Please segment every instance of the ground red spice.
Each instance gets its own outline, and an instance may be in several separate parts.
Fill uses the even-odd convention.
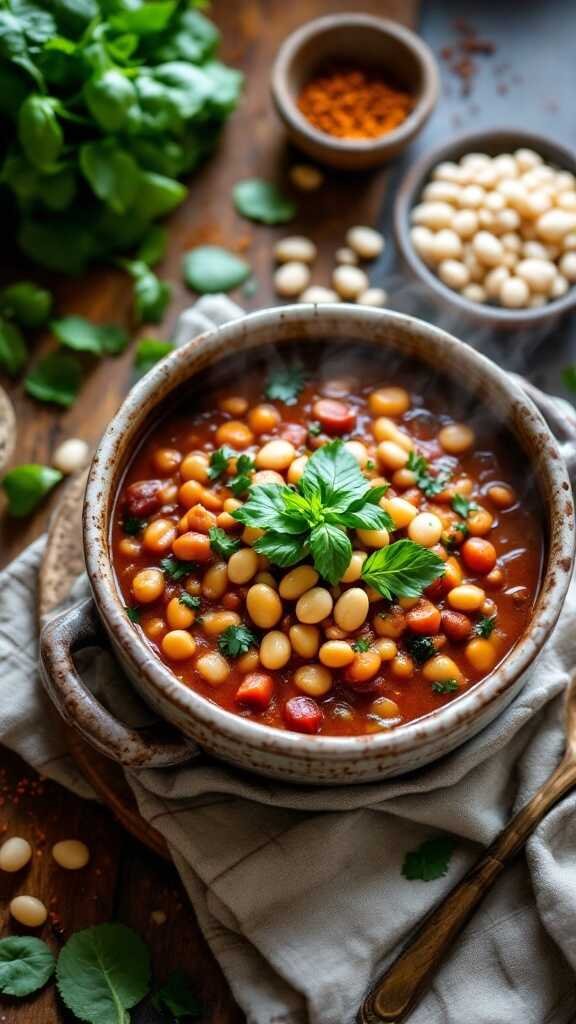
[[[440,51],[441,58],[447,63],[451,72],[461,81],[461,96],[468,96],[472,91],[474,80],[478,72],[478,65],[474,57],[484,57],[493,55],[496,49],[495,45],[491,40],[480,37],[474,27],[464,19],[460,18],[454,21],[453,28],[457,37],[454,43],[443,47]]]
[[[322,132],[339,138],[358,139],[377,138],[397,128],[407,117],[414,105],[414,99],[411,94],[390,84],[378,71],[345,66],[326,69],[309,81],[301,91],[298,101],[299,109],[315,128]]]

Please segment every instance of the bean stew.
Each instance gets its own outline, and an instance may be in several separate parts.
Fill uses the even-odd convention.
[[[116,574],[128,615],[147,642],[183,684],[228,711],[277,728],[326,736],[351,736],[391,729],[431,713],[489,675],[524,633],[537,596],[544,554],[540,504],[526,472],[526,458],[510,434],[471,397],[441,378],[430,381],[416,364],[396,364],[371,351],[334,344],[313,360],[293,345],[269,367],[260,356],[252,357],[248,370],[232,364],[195,383],[195,390],[149,431],[125,473],[113,515],[111,546]]]

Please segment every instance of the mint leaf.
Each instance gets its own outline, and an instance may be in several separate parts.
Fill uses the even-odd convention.
[[[432,684],[432,692],[439,694],[444,694],[454,692],[459,689],[459,682],[455,679],[446,679],[448,680],[437,681]]]
[[[247,653],[249,649],[257,645],[258,641],[258,637],[244,624],[230,626],[218,635],[218,645],[219,649],[223,655],[235,658]]]
[[[62,479],[62,473],[53,468],[37,464],[26,464],[15,467],[6,474],[1,482],[8,499],[8,514],[14,517],[21,518],[30,514],[42,500]]]
[[[26,342],[20,328],[8,320],[0,318],[0,368],[12,376],[16,376],[23,368],[28,357],[28,352]]]
[[[352,546],[350,540],[345,531],[327,522],[314,528],[310,535],[310,548],[314,561],[314,566],[323,578],[334,585],[341,579],[349,565],[352,555]]]
[[[165,983],[154,996],[152,1002],[157,1010],[166,1010],[172,1018],[178,1021],[190,1018],[197,1019],[203,1016],[203,1007],[192,991],[186,974],[180,970],[176,970],[169,977]]]
[[[484,616],[475,624],[473,632],[476,635],[487,639],[491,636],[496,624],[496,615],[488,617]]]
[[[427,586],[443,575],[445,570],[444,563],[436,553],[408,539],[403,539],[375,551],[364,562],[362,570],[362,578],[368,585],[373,587],[384,597],[391,600],[393,596],[402,597],[419,597]]]
[[[283,567],[294,565],[305,557],[309,550],[308,541],[308,534],[286,535],[270,531],[257,540],[253,546],[255,551],[266,556],[274,564]]]
[[[252,270],[246,262],[222,247],[206,245],[198,247],[186,253],[183,258],[183,273],[187,285],[200,294],[205,294],[229,291],[239,286],[250,277]]]
[[[27,393],[40,401],[51,402],[67,408],[73,404],[81,387],[82,379],[82,372],[80,364],[74,357],[61,352],[55,352],[39,360],[24,379],[24,387]]]
[[[94,1024],[127,1024],[127,1011],[143,999],[149,989],[150,969],[149,951],[143,941],[134,931],[120,924],[102,924],[76,933],[66,943],[59,957],[57,967],[57,983],[60,994],[65,1004],[80,1020]]]
[[[255,178],[241,181],[236,184],[233,191],[234,205],[240,214],[249,219],[271,225],[286,223],[294,217],[297,211],[296,204],[282,193],[275,184],[261,179]]]
[[[227,560],[233,554],[240,549],[241,543],[239,540],[229,537],[224,530],[212,526],[209,530],[209,537],[212,550],[221,557]]]
[[[130,339],[124,329],[116,325],[94,324],[83,317],[76,315],[71,315],[52,321],[51,328],[62,345],[75,350],[89,352],[97,356],[117,355],[124,351]]]
[[[22,998],[31,994],[46,984],[54,972],[55,958],[46,943],[35,937],[29,936],[13,936],[0,940],[0,990],[4,995]]]
[[[431,881],[446,875],[451,857],[457,844],[453,839],[442,837],[425,841],[416,849],[406,854],[402,868],[402,875],[409,880]]]
[[[305,385],[306,377],[302,366],[297,364],[291,367],[281,368],[270,372],[265,386],[264,393],[269,400],[276,400],[288,405],[296,404],[298,397]]]
[[[477,505],[471,500],[457,493],[452,497],[452,507],[455,512],[463,518],[466,519],[470,512],[476,509]]]

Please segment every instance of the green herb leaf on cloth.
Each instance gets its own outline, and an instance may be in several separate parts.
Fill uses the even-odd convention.
[[[57,967],[57,983],[60,994],[65,1004],[80,1020],[95,1024],[127,1024],[128,1018],[127,1011],[143,999],[149,990],[150,976],[150,957],[148,949],[140,937],[132,930],[120,924],[102,924],[76,933],[66,943],[59,957]]]
[[[435,880],[446,875],[451,857],[457,845],[455,841],[447,837],[438,838],[424,841],[417,849],[406,854],[402,868],[402,874],[408,880],[415,880],[428,881]]]

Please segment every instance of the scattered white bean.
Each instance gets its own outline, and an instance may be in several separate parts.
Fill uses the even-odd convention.
[[[503,266],[499,266],[489,271],[484,280],[484,286],[488,297],[494,299],[499,297],[502,285],[510,276],[509,270]]]
[[[21,837],[14,836],[6,840],[0,848],[0,870],[11,873],[21,870],[29,861],[32,855],[32,850],[28,841]]]
[[[45,923],[48,915],[47,909],[43,903],[35,897],[27,895],[19,895],[11,900],[9,907],[11,916],[22,925],[33,928],[39,927]]]
[[[77,472],[86,466],[90,457],[90,448],[86,442],[77,438],[71,438],[62,442],[55,450],[52,457],[52,463],[53,467],[65,475],[67,475]]]
[[[481,285],[474,282],[472,282],[462,289],[462,295],[470,301],[477,303],[484,303],[487,298],[487,292]]]
[[[478,215],[473,209],[462,209],[455,212],[452,222],[452,230],[462,238],[467,239],[472,237],[478,229]]]
[[[433,257],[435,261],[440,261],[448,259],[458,259],[462,254],[463,248],[461,238],[456,232],[451,229],[442,229],[434,236],[433,247]]]
[[[557,274],[554,279],[548,293],[551,299],[556,299],[562,297],[569,290],[570,284],[567,278],[561,274]]]
[[[450,227],[454,213],[453,207],[448,203],[436,201],[423,203],[415,207],[412,211],[412,221],[416,224],[422,224],[432,230],[440,230],[441,228]]]
[[[413,247],[419,256],[427,263],[434,261],[434,233],[427,227],[418,223],[411,228],[410,236]]]
[[[386,306],[388,299],[388,294],[384,289],[375,287],[368,289],[357,297],[358,304],[368,306],[381,308]]]
[[[563,255],[560,260],[559,267],[562,275],[571,283],[576,283],[576,252],[570,251]]]
[[[308,302],[318,304],[334,302],[339,302],[341,297],[332,289],[317,285],[313,285],[305,289],[299,297],[299,302]]]
[[[362,293],[368,289],[369,283],[367,275],[358,267],[343,265],[335,268],[332,277],[332,282],[335,289],[342,299],[355,299]]]
[[[358,265],[358,257],[352,248],[345,246],[337,249],[335,253],[335,260],[337,264],[354,265]]]
[[[311,165],[301,164],[296,164],[290,169],[289,176],[291,181],[294,186],[302,191],[314,191],[320,188],[324,182],[325,178],[324,173],[318,168]]]
[[[307,263],[312,263],[316,257],[317,253],[317,248],[314,242],[304,236],[288,236],[278,241],[274,249],[274,254],[277,262],[282,263],[293,261]]]
[[[455,290],[460,290],[470,283],[470,273],[467,267],[464,263],[454,259],[445,259],[439,264],[438,271],[438,275],[443,282],[449,287]]]
[[[461,190],[457,184],[446,181],[432,181],[424,189],[422,194],[424,201],[439,201],[446,202],[457,205],[460,196]]]
[[[561,241],[562,237],[568,233],[576,229],[576,215],[567,211],[560,209],[552,209],[543,214],[536,222],[536,229],[539,237],[548,242],[556,242]]]
[[[479,231],[473,239],[473,250],[480,262],[488,266],[495,266],[500,262],[503,254],[503,248],[501,243],[496,236],[487,231]]]
[[[500,291],[500,300],[503,306],[510,308],[521,308],[527,305],[530,295],[530,291],[525,280],[516,276],[511,276],[503,282]]]
[[[282,296],[289,297],[293,297],[301,294],[308,285],[310,280],[310,272],[309,267],[304,263],[295,261],[291,261],[283,264],[277,269],[274,275],[274,286],[277,293]]]
[[[362,260],[371,260],[376,258],[383,251],[385,244],[385,240],[381,233],[370,227],[364,226],[356,226],[349,229],[346,235],[346,241],[348,245]]]
[[[87,846],[83,842],[73,839],[59,841],[52,847],[52,856],[58,865],[67,870],[78,870],[86,866],[90,859],[90,852]]]
[[[516,274],[525,280],[532,291],[539,293],[545,293],[549,290],[556,275],[556,269],[554,264],[550,261],[542,259],[530,258],[519,261],[516,267]]]

